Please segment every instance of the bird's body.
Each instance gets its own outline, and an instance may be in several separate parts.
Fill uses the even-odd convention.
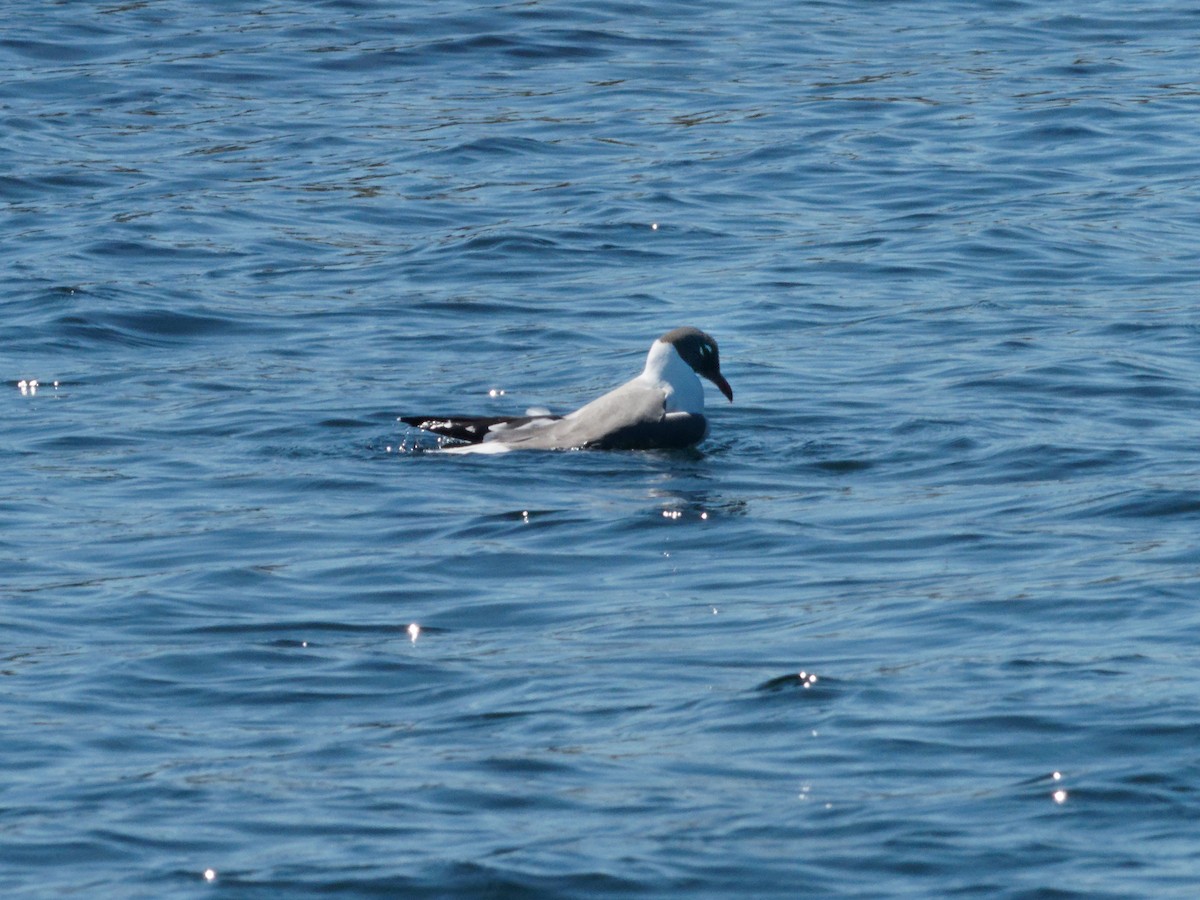
[[[720,372],[716,341],[697,329],[684,327],[666,333],[652,345],[642,374],[566,416],[534,415],[507,417],[400,417],[404,423],[468,444],[446,448],[460,452],[504,452],[517,449],[668,449],[692,446],[704,438],[708,431],[702,386],[698,374],[710,379],[732,402],[732,390]]]

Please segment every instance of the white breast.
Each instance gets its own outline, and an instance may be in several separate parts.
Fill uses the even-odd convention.
[[[673,344],[655,341],[649,352],[645,368],[639,379],[650,386],[657,387],[666,393],[666,412],[702,413],[704,408],[703,387],[695,372],[678,354]]]

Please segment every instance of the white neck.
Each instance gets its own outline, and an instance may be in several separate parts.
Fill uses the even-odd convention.
[[[666,392],[666,412],[702,413],[704,407],[703,387],[695,372],[678,354],[673,344],[656,341],[649,350],[645,368],[639,379]]]

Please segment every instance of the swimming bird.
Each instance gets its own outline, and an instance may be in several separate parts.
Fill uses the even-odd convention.
[[[698,375],[710,380],[732,403],[733,390],[720,372],[718,344],[711,336],[693,327],[679,327],[664,334],[651,345],[642,374],[565,416],[529,413],[523,416],[494,417],[464,416],[402,416],[400,422],[467,444],[445,448],[457,452],[504,452],[517,449],[661,449],[692,447],[708,434],[703,387]]]

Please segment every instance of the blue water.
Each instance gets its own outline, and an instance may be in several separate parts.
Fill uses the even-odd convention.
[[[1200,680],[1200,18],[1190,4],[764,2],[162,3],[10,3],[0,43],[0,882],[5,897],[540,897],[1193,897],[1200,881]],[[396,416],[571,408],[639,372],[650,341],[676,325],[698,325],[719,339],[733,406],[708,389],[713,434],[697,452],[446,455]]]

